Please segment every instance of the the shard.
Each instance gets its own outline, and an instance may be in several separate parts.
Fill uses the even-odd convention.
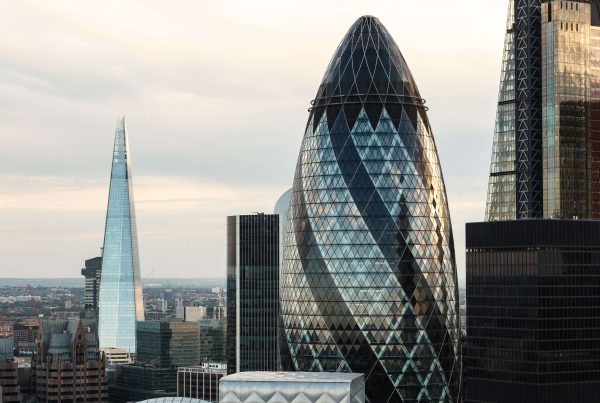
[[[118,121],[115,137],[105,230],[99,300],[99,340],[101,349],[112,348],[121,348],[132,354],[136,353],[136,321],[144,321],[144,310],[140,272],[133,190],[131,175],[131,162],[124,116]]]
[[[384,26],[374,17],[364,16],[354,23],[335,52],[312,104],[297,164],[290,207],[281,283],[282,342],[280,346],[282,369],[327,372],[353,372],[365,374],[367,400],[372,403],[401,402],[456,402],[460,400],[461,374],[461,348],[458,309],[457,277],[451,224],[442,172],[424,101],[398,47]]]

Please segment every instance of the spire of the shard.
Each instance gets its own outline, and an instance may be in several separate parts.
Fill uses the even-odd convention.
[[[144,319],[144,312],[140,274],[138,246],[131,169],[131,157],[129,149],[125,117],[118,120],[115,136],[105,230],[99,304],[99,339],[101,348],[122,348],[131,353],[136,353],[136,321]]]

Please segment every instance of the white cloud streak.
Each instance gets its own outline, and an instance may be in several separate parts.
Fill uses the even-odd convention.
[[[379,0],[294,1],[244,0],[181,2],[145,1],[0,1],[0,23],[4,33],[0,45],[0,276],[76,276],[83,260],[97,254],[102,241],[115,116],[126,113],[130,133],[142,263],[157,275],[214,276],[224,273],[225,215],[270,209],[280,193],[290,187],[309,105],[332,54],[348,27],[363,13],[379,16],[401,48],[427,102],[445,176],[455,232],[459,271],[464,267],[464,222],[482,220],[507,1]]]

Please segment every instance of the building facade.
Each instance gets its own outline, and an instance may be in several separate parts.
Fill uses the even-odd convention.
[[[85,278],[84,301],[85,310],[97,310],[100,288],[100,282],[102,263],[102,257],[96,257],[85,261],[85,268],[81,269],[81,273]]]
[[[105,230],[99,300],[99,336],[101,348],[123,348],[132,354],[136,354],[136,322],[144,320],[144,309],[140,271],[136,224],[131,171],[131,157],[128,143],[125,119],[121,118],[116,129]]]
[[[195,367],[179,368],[177,374],[177,396],[204,400],[210,402],[219,402],[219,382],[221,378],[227,375],[227,368],[225,364],[219,364],[207,363],[199,367]]]
[[[392,37],[377,18],[366,16],[356,21],[340,44],[329,65],[312,105],[295,173],[281,279],[281,310],[284,332],[280,358],[284,369],[327,372],[353,372],[366,374],[366,397],[368,402],[458,401],[461,387],[461,351],[457,280],[451,224],[442,173],[425,105],[407,65]]]
[[[226,319],[203,319],[198,322],[199,328],[199,362],[203,364],[206,363],[226,363]]]
[[[255,215],[228,216],[227,225],[227,365],[230,373],[245,371],[273,371],[277,369],[277,325],[279,310],[279,215],[255,214]]]
[[[339,373],[319,374],[304,372],[247,372],[238,373],[222,378],[219,383],[220,403],[249,403],[268,402],[287,403],[298,402],[315,403],[320,402],[343,403],[365,403],[365,382],[363,374],[349,373]]]
[[[29,351],[34,350],[36,342],[39,325],[37,321],[23,322],[18,322],[13,325],[13,337],[14,349],[20,353],[20,349],[25,349]]]
[[[114,368],[114,380],[110,381],[108,392],[109,402],[114,403],[136,402],[147,399],[151,399],[167,397],[175,397],[177,392],[177,367],[161,367],[137,365],[122,365]]]
[[[180,366],[190,366],[199,365],[199,325],[195,322],[161,321],[145,321],[137,323],[137,343],[138,341],[136,362],[139,364],[161,367]]]
[[[527,218],[600,218],[600,1],[522,0],[510,0],[506,35],[486,209],[486,220],[493,221]]]
[[[600,336],[600,323],[598,316],[600,299],[600,221],[560,220],[517,220],[467,224],[467,326],[468,342],[464,365],[465,369],[467,402],[509,402],[513,403],[562,402],[596,402],[600,393],[600,352],[597,347]]]
[[[596,328],[594,313],[600,291],[596,282],[598,238],[596,234],[600,224],[579,219],[600,219],[600,1],[510,0],[508,19],[485,221],[495,222],[467,224],[467,349],[465,361],[467,402],[488,402],[597,401],[600,376],[593,340],[600,334]]]
[[[99,349],[97,330],[97,323],[95,319],[84,319],[52,320],[42,319],[40,325],[38,336],[38,350],[32,359],[32,367],[33,387],[38,401],[51,402],[77,401],[100,402],[108,401],[108,383],[103,356]]]
[[[0,402],[21,402],[23,398],[19,383],[18,364],[14,362],[13,349],[13,338],[11,334],[7,332],[2,332],[0,335]]]

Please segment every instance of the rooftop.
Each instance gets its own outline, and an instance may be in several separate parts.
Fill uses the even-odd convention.
[[[362,377],[362,374],[354,373],[311,372],[240,372],[222,378],[220,382],[229,381],[254,382],[297,382],[302,383],[306,382],[325,383],[350,383],[356,379]]]

